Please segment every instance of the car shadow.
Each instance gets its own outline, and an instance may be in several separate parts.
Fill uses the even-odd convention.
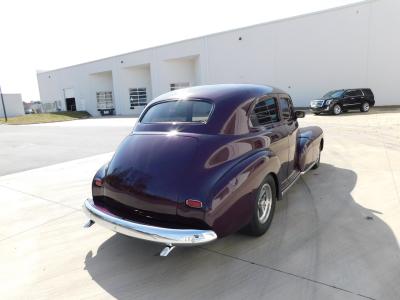
[[[282,201],[279,201],[271,228],[264,236],[257,238],[238,233],[204,246],[191,248],[177,248],[167,257],[159,257],[160,245],[141,241],[118,234],[114,235],[103,243],[94,254],[91,250],[87,255],[84,262],[85,268],[94,281],[113,297],[120,299],[147,298],[228,298],[269,297],[273,299],[315,299],[327,297],[357,296],[375,298],[400,299],[400,288],[398,284],[400,276],[400,252],[397,239],[389,226],[379,218],[382,213],[364,207],[355,202],[351,194],[357,182],[357,174],[353,171],[321,163],[319,169],[310,171],[295,184]]]

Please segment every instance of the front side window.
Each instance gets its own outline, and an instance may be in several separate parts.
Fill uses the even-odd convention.
[[[213,105],[207,101],[193,100],[175,100],[158,103],[150,107],[144,115],[141,120],[142,123],[160,123],[181,122],[185,122],[206,123],[210,115]]]
[[[280,102],[281,114],[283,119],[287,120],[291,119],[292,114],[291,107],[289,103],[289,99],[285,98],[280,98]]]
[[[279,120],[278,116],[278,112],[276,100],[275,98],[267,98],[269,99],[262,100],[256,104],[250,116],[251,121],[252,125],[256,127],[259,126],[264,126],[278,121]]]
[[[333,98],[340,98],[343,94],[344,90],[333,90],[335,91],[331,91],[326,94],[322,97],[323,100]]]
[[[134,109],[137,106],[146,106],[147,104],[147,95],[146,88],[131,88],[130,90],[129,88],[130,105],[130,109]]]

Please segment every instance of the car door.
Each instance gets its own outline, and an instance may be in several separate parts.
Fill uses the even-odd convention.
[[[343,102],[343,109],[348,109],[357,108],[361,99],[359,99],[360,93],[353,89],[354,90],[347,90],[344,95]]]
[[[287,173],[288,167],[287,167],[289,155],[288,128],[285,122],[280,118],[278,105],[279,95],[269,94],[257,100],[256,101],[251,113],[250,116],[251,123],[256,131],[256,134],[261,134],[269,138],[271,141],[269,148],[278,158],[281,164],[281,167],[277,175],[280,183],[287,179],[288,174]]]
[[[287,170],[287,177],[288,179],[297,174],[296,167],[296,151],[298,130],[299,126],[294,114],[292,101],[289,95],[281,94],[279,98],[280,117],[284,126],[285,126],[288,133],[288,143],[289,147],[288,156],[288,161],[286,166]]]

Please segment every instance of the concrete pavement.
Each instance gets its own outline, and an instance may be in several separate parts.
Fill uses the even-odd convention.
[[[109,159],[113,153],[106,153],[0,177],[0,202],[3,208],[0,212],[0,297],[4,299],[90,298],[103,299],[206,299],[210,298],[229,299],[400,299],[400,113],[381,114],[355,114],[336,117],[326,116],[308,116],[300,121],[303,126],[317,124],[324,128],[326,141],[320,168],[309,172],[298,181],[278,204],[273,223],[267,234],[259,238],[236,234],[201,247],[176,249],[166,258],[155,256],[162,247],[113,233],[95,225],[88,229],[81,228],[85,218],[80,208],[84,198],[90,194],[90,181],[97,168]]]
[[[125,136],[129,134],[136,122],[137,118],[121,118],[111,117],[102,119],[88,119],[64,122],[29,125],[8,125],[0,126],[0,176],[17,172],[68,161],[75,159],[91,156],[107,152],[114,151],[115,149]]]

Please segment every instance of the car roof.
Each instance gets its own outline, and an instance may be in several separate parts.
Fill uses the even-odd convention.
[[[178,124],[170,123],[144,124],[139,121],[134,131],[167,131],[175,129],[179,127],[180,131],[185,132],[215,134],[221,133],[228,134],[238,134],[249,133],[247,112],[254,100],[269,94],[288,94],[281,90],[270,86],[247,84],[218,84],[216,85],[210,85],[198,86],[172,91],[162,95],[150,102],[143,112],[142,116],[149,110],[151,106],[163,101],[184,100],[203,100],[213,102],[213,110],[207,122],[206,126],[193,126],[189,124]]]
[[[172,91],[155,98],[151,103],[153,103],[167,100],[180,99],[207,99],[219,104],[225,102],[229,101],[232,106],[233,102],[236,98],[239,102],[243,102],[251,98],[258,97],[266,94],[275,93],[282,93],[287,94],[284,91],[270,86],[250,84],[218,84],[214,85],[207,85],[191,87]]]

